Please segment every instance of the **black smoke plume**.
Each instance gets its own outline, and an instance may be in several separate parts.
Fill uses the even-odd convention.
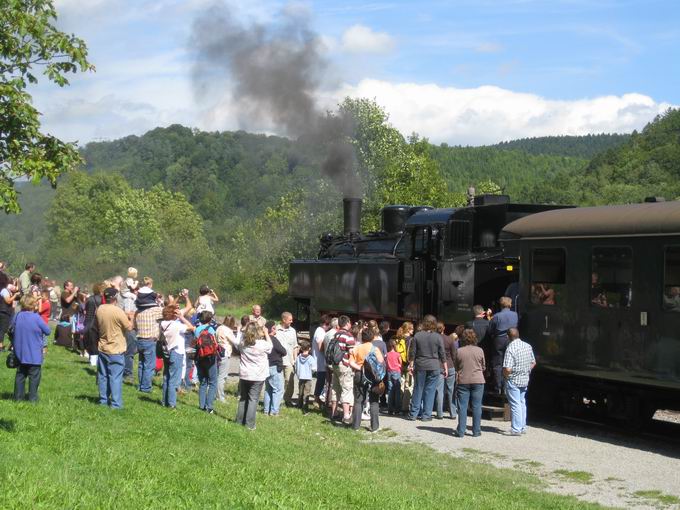
[[[231,93],[233,103],[237,109],[239,126],[246,129],[260,121],[271,121],[288,136],[324,146],[328,156],[321,168],[342,191],[345,196],[354,197],[361,195],[356,169],[354,150],[348,140],[353,132],[353,120],[321,112],[315,104],[324,73],[328,67],[320,37],[310,28],[308,16],[298,9],[285,8],[267,25],[255,23],[245,24],[236,19],[235,13],[222,3],[216,3],[194,20],[191,45],[196,54],[193,75],[196,95],[201,98],[210,90],[217,89],[221,93]]]

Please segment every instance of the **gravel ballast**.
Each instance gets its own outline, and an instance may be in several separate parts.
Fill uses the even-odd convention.
[[[381,429],[390,429],[397,434],[393,437],[385,430],[373,440],[406,441],[424,443],[439,451],[504,468],[512,468],[535,474],[547,484],[547,490],[561,494],[573,495],[583,500],[621,508],[680,508],[680,504],[660,501],[655,495],[680,497],[680,445],[676,442],[667,445],[662,439],[640,438],[563,421],[556,424],[529,423],[528,434],[519,437],[509,435],[510,423],[482,420],[482,436],[475,438],[468,434],[463,440],[452,436],[457,421],[449,419],[411,422],[402,418],[380,415]],[[645,491],[647,496],[635,495],[640,491]]]

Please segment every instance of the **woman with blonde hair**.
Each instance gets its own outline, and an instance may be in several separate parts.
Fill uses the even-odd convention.
[[[239,389],[240,398],[236,417],[236,421],[251,430],[256,430],[256,415],[259,398],[265,381],[269,375],[269,364],[268,355],[272,350],[272,344],[268,331],[254,322],[250,322],[245,327],[239,347],[240,352]]]
[[[408,350],[414,331],[414,327],[412,322],[407,321],[402,324],[394,335],[395,349],[400,355],[402,360],[402,402],[401,411],[406,411],[408,410],[413,389],[413,376],[407,371],[408,359]]]
[[[16,371],[14,391],[14,399],[18,401],[25,399],[25,380],[29,380],[29,391],[28,400],[34,402],[38,401],[38,389],[41,378],[41,367],[44,360],[44,354],[46,350],[46,344],[43,337],[50,334],[50,329],[43,321],[38,313],[38,299],[29,294],[22,297],[20,303],[22,310],[13,318],[14,336],[12,343],[14,353],[20,363]]]

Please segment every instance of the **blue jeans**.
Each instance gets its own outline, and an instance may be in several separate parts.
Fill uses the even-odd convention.
[[[326,371],[316,371],[316,381],[314,393],[314,398],[319,398],[324,391],[326,379]]]
[[[445,402],[448,404],[450,417],[453,419],[457,416],[455,393],[455,385],[456,373],[453,368],[449,368],[448,377],[444,377],[443,372],[438,383],[435,407],[436,407],[438,417],[443,417],[444,407]]]
[[[400,413],[402,402],[401,379],[401,372],[395,371],[388,372],[387,385],[388,407],[388,413]]]
[[[156,342],[152,340],[141,339],[137,338],[137,350],[139,354],[138,371],[139,391],[149,393],[152,389],[152,380],[155,372],[156,358]]]
[[[284,388],[283,371],[279,372],[277,366],[269,366],[269,376],[265,382],[264,405],[264,413],[267,414],[275,415],[279,414],[281,400],[282,402]]]
[[[477,436],[481,434],[481,424],[482,400],[484,389],[484,383],[479,384],[458,384],[456,389],[458,408],[458,423],[457,432],[459,437],[463,437],[465,433],[467,425],[467,419],[468,403],[472,405],[473,427],[472,425],[473,436]]]
[[[420,414],[422,402],[422,419],[427,420],[431,419],[436,389],[438,380],[440,373],[440,369],[435,370],[421,370],[414,372],[415,380],[409,413],[410,419],[414,419]]]
[[[183,363],[183,354],[177,353],[176,349],[170,352],[170,358],[164,364],[162,391],[162,405],[174,408],[176,407],[177,393],[181,378],[181,371]]]
[[[196,363],[197,370],[199,381],[199,408],[205,410],[212,410],[217,390],[217,385],[218,369],[216,359],[214,358],[211,360],[201,360]]]
[[[137,351],[137,342],[136,333],[133,331],[127,331],[126,334],[127,349],[125,353],[124,368],[123,376],[133,378],[133,371],[134,357]]]
[[[97,363],[98,386],[101,405],[110,405],[112,409],[121,409],[123,404],[122,397],[122,386],[125,354],[107,354],[99,352]]]
[[[527,416],[526,399],[527,387],[520,387],[516,386],[510,381],[506,379],[505,386],[506,396],[510,406],[511,414],[511,430],[516,433],[520,433],[525,430]]]

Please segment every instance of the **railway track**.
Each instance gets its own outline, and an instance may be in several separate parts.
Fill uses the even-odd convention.
[[[550,428],[571,429],[565,432],[588,437],[595,440],[602,440],[628,446],[657,451],[662,454],[680,457],[680,412],[672,411],[663,411],[657,413],[653,419],[643,427],[636,430],[619,421],[591,416],[580,416],[558,415],[554,416],[544,415],[539,415],[535,417],[536,426],[544,426]]]

